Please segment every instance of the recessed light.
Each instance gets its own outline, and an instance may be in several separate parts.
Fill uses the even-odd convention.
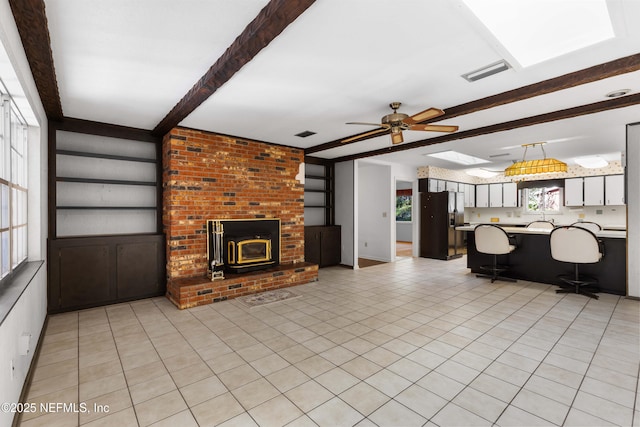
[[[465,171],[467,175],[483,178],[489,178],[494,177],[499,173],[491,171],[484,169],[478,168],[476,169],[470,169]]]
[[[604,96],[608,98],[613,98],[620,97],[626,95],[632,91],[629,89],[620,89],[608,93]]]
[[[603,158],[599,156],[587,156],[583,157],[574,159],[575,163],[585,168],[593,169],[594,168],[602,168],[607,166],[608,162]]]
[[[433,157],[459,164],[466,165],[473,165],[486,163],[490,163],[489,161],[454,151],[450,150],[451,151],[446,151],[428,154],[425,154],[425,156]]]

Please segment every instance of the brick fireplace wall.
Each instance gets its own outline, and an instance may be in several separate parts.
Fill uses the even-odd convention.
[[[304,187],[298,179],[299,165],[303,162],[304,154],[301,149],[234,138],[186,128],[174,128],[163,139],[163,224],[167,242],[167,255],[168,295],[178,306],[185,305],[175,301],[176,287],[183,284],[201,284],[200,279],[205,279],[207,270],[206,243],[206,220],[214,219],[281,218],[281,268],[262,288],[287,286],[297,283],[281,271],[291,265],[292,272],[301,273],[300,269],[315,270],[315,276],[300,278],[301,282],[315,280],[317,276],[317,269],[304,264]],[[226,289],[226,278],[217,284],[199,300],[215,300],[255,292],[255,285],[249,286],[249,279],[234,282],[232,289]],[[192,306],[207,302],[198,301],[187,304]]]

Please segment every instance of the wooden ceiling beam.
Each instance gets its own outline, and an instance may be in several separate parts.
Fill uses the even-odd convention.
[[[380,149],[355,154],[331,159],[336,162],[348,161],[417,148],[462,139],[499,132],[566,119],[572,118],[584,115],[597,113],[619,108],[622,108],[640,104],[640,93],[637,93],[594,103],[529,117],[450,134],[405,144],[401,144]]]
[[[454,117],[469,114],[483,110],[539,96],[608,78],[640,70],[640,54],[635,54],[605,63],[522,87],[445,109],[445,114],[437,118],[438,121],[447,120]],[[344,138],[310,147],[304,150],[306,154],[315,153],[376,137],[380,134],[346,143],[341,142]],[[394,148],[401,150],[400,145]]]
[[[153,130],[154,134],[162,136],[176,126],[208,98],[246,64],[252,60],[257,54],[280,34],[284,29],[313,4],[316,0],[271,0],[234,41],[225,52],[194,85]]]
[[[47,117],[52,120],[59,120],[63,118],[63,112],[60,99],[51,47],[44,1],[40,0],[9,0],[10,6],[35,83],[37,89]]]

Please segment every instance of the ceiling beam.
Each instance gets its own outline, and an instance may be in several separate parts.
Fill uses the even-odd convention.
[[[437,118],[438,121],[445,120],[458,116],[464,115],[495,107],[570,88],[627,73],[640,70],[640,54],[635,54],[605,63],[522,87],[484,98],[445,109],[445,114]],[[344,138],[310,147],[304,150],[306,154],[315,153],[380,136],[385,134],[378,134],[346,143],[341,142]]]
[[[622,108],[640,104],[640,93],[635,94],[570,108],[487,126],[482,127],[409,143],[397,145],[375,150],[331,159],[336,162],[347,161],[418,148],[441,143],[499,132],[566,119],[607,111],[613,109]]]
[[[249,62],[265,47],[279,35],[282,31],[315,2],[315,0],[271,0],[234,41],[225,52],[194,85],[153,130],[154,134],[162,136],[176,126],[224,84],[238,71]]]
[[[46,16],[44,0],[9,0],[10,6],[35,83],[46,114],[49,119],[58,120],[63,119],[63,114],[57,82]]]

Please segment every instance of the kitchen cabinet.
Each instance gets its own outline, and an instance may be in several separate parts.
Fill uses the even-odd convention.
[[[465,192],[464,193],[464,206],[467,207],[475,207],[475,186],[471,184],[465,184],[461,183],[460,185],[459,183],[459,191]],[[462,186],[462,189],[460,189],[460,186]]]
[[[605,205],[624,205],[625,203],[624,179],[624,175],[610,175],[605,177]]]
[[[455,192],[462,191],[460,190],[459,189],[459,184],[456,182],[446,181],[445,187],[446,191]]]
[[[518,207],[518,191],[516,183],[502,183],[503,194],[502,207]]]
[[[437,192],[438,190],[438,184],[439,180],[433,179],[429,179],[428,182],[428,192]]]
[[[503,207],[503,185],[499,183],[495,184],[489,184],[489,207]]]
[[[437,180],[437,192],[447,191],[446,190],[446,181],[441,180]]]
[[[564,197],[565,201],[565,206],[583,206],[584,202],[583,187],[583,178],[572,178],[570,179],[565,179]]]
[[[600,206],[604,205],[604,176],[597,176],[593,177],[584,177],[584,206]]]
[[[489,207],[489,184],[480,184],[475,186],[476,191],[476,195],[475,200],[476,207]]]

